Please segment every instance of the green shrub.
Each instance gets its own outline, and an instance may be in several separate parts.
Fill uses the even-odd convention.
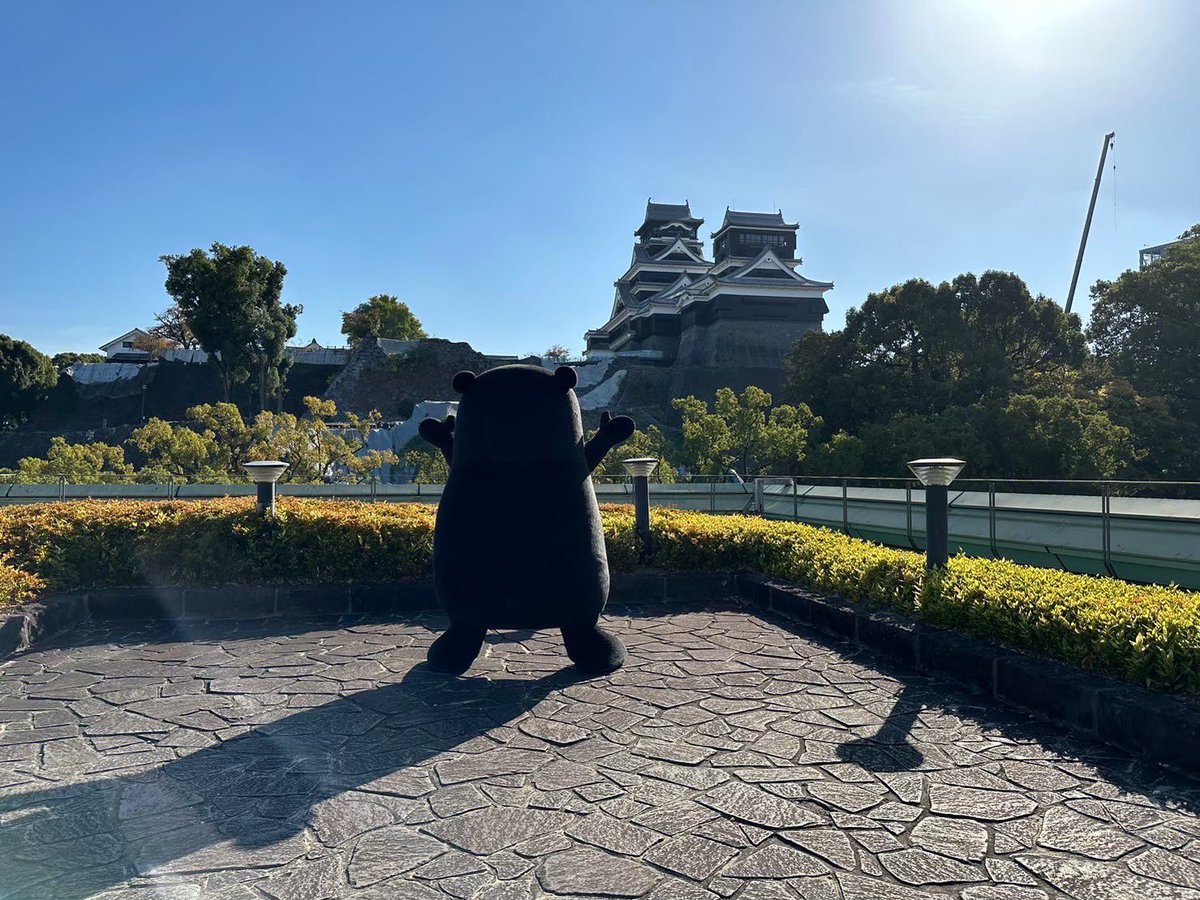
[[[886,548],[818,527],[760,519],[655,508],[652,513],[656,567],[673,570],[757,570],[814,590],[870,603],[1160,689],[1200,694],[1200,594],[1018,565],[1010,562],[955,557],[941,574],[928,578],[922,554]],[[148,584],[171,585],[267,582],[366,582],[426,579],[430,574],[435,507],[418,504],[380,504],[284,498],[274,519],[259,518],[247,498],[190,502],[89,501],[0,507],[0,605],[19,603],[42,591]],[[636,569],[640,553],[630,506],[607,506],[601,508],[610,566],[616,572]]]
[[[276,517],[266,520],[255,513],[252,501],[233,498],[194,502],[116,501],[93,500],[0,508],[0,546],[8,548],[15,565],[42,578],[49,588],[61,590],[145,584],[168,585],[267,582],[387,581],[423,578],[429,573],[435,508],[418,504],[377,504],[281,499]]]
[[[1116,580],[1019,565],[1009,561],[954,557],[941,575],[929,580],[921,598],[921,617],[936,624],[961,629],[1047,656],[1118,675],[1135,682],[1164,689],[1200,693],[1200,594],[1167,587],[1138,585]]]
[[[45,589],[45,583],[37,576],[9,564],[10,558],[9,554],[0,554],[0,610],[7,606],[15,606],[33,599]]]

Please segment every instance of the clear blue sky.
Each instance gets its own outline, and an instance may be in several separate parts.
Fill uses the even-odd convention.
[[[963,271],[1014,269],[1036,290],[1064,301],[1103,133],[1116,129],[1115,173],[1107,171],[1076,303],[1087,314],[1086,285],[1135,265],[1138,247],[1172,238],[1200,218],[1199,3],[1008,0],[1004,2],[547,2],[543,3],[39,2],[6,2],[0,27],[0,329],[50,352],[93,349],[167,306],[159,256],[213,243],[246,244],[288,265],[285,299],[305,305],[298,339],[340,343],[340,313],[378,291],[397,294],[411,305],[431,332],[496,353],[536,352],[556,342],[581,349],[583,331],[605,321],[648,196],[670,203],[687,198],[712,231],[725,208],[783,211],[799,224],[803,272],[835,283],[827,329],[870,292],[916,275],[938,281]]]

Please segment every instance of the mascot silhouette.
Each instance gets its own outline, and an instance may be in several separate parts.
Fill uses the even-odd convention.
[[[456,416],[421,421],[420,436],[441,450],[449,464],[449,475],[437,512],[433,558],[436,589],[452,626],[431,645],[427,658],[433,669],[458,674],[466,671],[479,653],[487,630],[560,628],[567,653],[581,671],[604,674],[621,666],[627,654],[621,641],[597,625],[609,592],[609,574],[601,521],[590,475],[611,449],[629,438],[635,427],[631,417],[602,415],[599,431],[585,443],[579,406],[573,389],[578,379],[573,368],[563,366],[552,372],[539,366],[507,365],[482,373],[458,372],[452,387],[462,395]]]

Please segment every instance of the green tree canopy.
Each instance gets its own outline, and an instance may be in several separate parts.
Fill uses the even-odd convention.
[[[969,273],[937,286],[918,278],[869,295],[862,307],[849,310],[845,329],[827,334],[812,332],[796,343],[785,362],[788,400],[809,403],[830,428],[854,433],[865,423],[882,423],[899,413],[931,414],[952,404],[970,405],[986,398],[1002,398],[1023,389],[1037,372],[1052,366],[1081,364],[1087,353],[1078,317],[1068,316],[1048,298],[1032,296],[1023,281],[1012,273],[989,271],[978,277]]]
[[[419,484],[443,484],[448,480],[449,466],[441,451],[431,446],[420,437],[415,437],[408,443],[399,458],[398,466],[410,470],[412,483]]]
[[[676,452],[661,429],[651,424],[645,431],[635,430],[629,439],[609,452],[595,473],[599,476],[626,478],[628,474],[623,464],[626,459],[655,458],[659,463],[649,480],[660,483],[674,483],[677,478],[677,472],[671,460]],[[589,432],[588,439],[596,432]]]
[[[356,346],[365,336],[372,335],[376,337],[404,340],[416,340],[428,337],[421,323],[406,304],[393,295],[379,294],[371,297],[349,312],[343,313],[341,332],[347,336],[351,346]]]
[[[979,276],[965,274],[936,286],[914,279],[869,296],[861,308],[849,311],[845,328],[828,334],[810,333],[794,346],[786,362],[788,399],[808,401],[827,426],[829,436],[807,457],[806,470],[817,474],[906,476],[905,461],[919,456],[952,454],[968,459],[975,474],[1014,478],[1108,478],[1119,476],[1183,477],[1195,468],[1195,428],[1170,414],[1167,402],[1155,394],[1169,379],[1197,398],[1196,382],[1196,309],[1177,303],[1172,312],[1192,328],[1191,353],[1183,352],[1184,336],[1171,373],[1147,376],[1169,317],[1142,336],[1134,328],[1148,325],[1143,310],[1161,301],[1162,286],[1148,284],[1171,273],[1176,286],[1186,281],[1178,269],[1187,267],[1177,254],[1164,267],[1135,285],[1128,283],[1140,273],[1126,273],[1117,287],[1101,283],[1100,321],[1121,323],[1122,327],[1101,329],[1094,318],[1090,335],[1114,361],[1091,357],[1079,321],[1045,297],[1031,295],[1023,280],[1011,273],[988,271]],[[1155,295],[1130,303],[1135,288]]]
[[[1091,289],[1092,311],[1088,334],[1099,359],[1111,367],[1112,372],[1142,393],[1166,398],[1180,417],[1193,421],[1200,417],[1200,238],[1195,238],[1167,249],[1161,258],[1139,270],[1126,271],[1115,281],[1098,281]],[[1200,232],[1200,225],[1184,233],[1185,238]]]
[[[214,242],[209,252],[196,248],[186,255],[168,255],[161,257],[167,268],[166,291],[175,301],[186,324],[220,374],[225,401],[229,401],[235,384],[251,381],[257,388],[259,409],[266,409],[270,400],[276,399],[289,363],[285,353],[286,342],[296,334],[296,319],[303,307],[280,302],[286,266],[258,254],[249,246],[231,247]]]
[[[64,475],[69,483],[96,483],[121,482],[129,479],[134,473],[133,467],[126,462],[122,448],[98,442],[87,444],[70,444],[60,436],[54,436],[45,458],[30,457],[22,458],[18,463],[18,480],[30,483],[44,482]]]
[[[994,400],[965,406],[951,406],[934,413],[897,413],[882,423],[865,423],[855,436],[840,431],[812,451],[805,470],[813,474],[844,476],[862,475],[908,477],[906,462],[914,458],[949,455],[967,459],[972,475],[1005,478],[1063,478],[1100,479],[1125,474],[1144,456],[1134,432],[1110,412],[1097,394],[1075,396],[1069,393],[1051,395],[1015,394],[1003,402]]]
[[[1112,478],[1138,457],[1130,429],[1115,424],[1094,400],[1065,396],[1041,397],[1017,394],[1010,399],[1004,410],[1004,427],[1007,437],[996,449],[1010,458],[999,460],[997,468],[1019,477],[1044,477],[1048,473],[1059,473],[1061,477],[1088,479]]]
[[[131,433],[128,443],[138,451],[144,461],[139,475],[150,481],[170,481],[198,483],[227,481],[232,477],[241,478],[242,472],[230,473],[227,451],[218,444],[213,433],[181,425],[174,425],[156,417]]]
[[[334,427],[330,421],[339,414],[333,401],[305,396],[306,417],[262,411],[248,424],[233,403],[206,404],[188,409],[188,423],[174,425],[155,418],[131,434],[130,442],[146,460],[142,472],[159,480],[169,478],[190,482],[244,480],[246,476],[240,464],[252,459],[278,459],[290,464],[281,480],[299,483],[317,483],[342,476],[363,477],[398,458],[392,452],[366,449],[370,430],[380,422],[378,411],[364,418],[347,413],[344,423]]]
[[[58,382],[58,372],[51,359],[26,342],[0,334],[0,428],[16,426],[25,421],[37,405],[45,399]]]
[[[679,461],[695,474],[726,474],[731,467],[744,477],[795,472],[806,455],[810,433],[820,426],[820,422],[805,404],[772,406],[772,395],[755,386],[750,386],[739,396],[730,388],[718,389],[712,411],[704,401],[692,396],[674,400],[673,405],[681,413],[683,444]]]
[[[956,402],[971,403],[980,398],[1005,397],[1014,391],[1023,389],[1036,374],[1052,367],[1081,366],[1088,352],[1078,316],[1066,314],[1060,306],[1044,296],[1032,296],[1023,280],[1013,273],[988,271],[978,278],[971,274],[957,276],[948,286],[961,322],[958,332],[962,342],[953,354]],[[948,290],[944,283],[938,292]]]
[[[67,369],[77,364],[98,363],[106,362],[107,358],[103,353],[60,352],[52,357],[52,363],[57,372],[62,373]]]
[[[283,460],[291,465],[282,479],[297,482],[318,483],[342,476],[365,477],[383,465],[396,463],[399,457],[391,451],[368,450],[366,446],[371,429],[379,425],[382,416],[375,410],[363,419],[349,412],[340,417],[345,421],[334,429],[329,423],[338,413],[335,402],[314,397],[304,397],[307,417],[302,419],[289,413],[262,412],[255,418],[254,429],[257,438],[249,450],[250,458]]]

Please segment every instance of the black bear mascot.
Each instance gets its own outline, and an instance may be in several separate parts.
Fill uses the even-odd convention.
[[[602,415],[599,431],[585,443],[579,405],[573,389],[578,375],[566,365],[553,372],[539,366],[505,365],[482,373],[460,372],[453,379],[453,388],[462,395],[456,416],[421,421],[420,436],[441,450],[449,464],[449,474],[437,513],[433,558],[436,589],[452,626],[431,645],[427,658],[433,669],[458,674],[465,672],[479,653],[487,630],[560,628],[567,654],[581,671],[597,674],[616,670],[627,656],[620,640],[597,625],[609,592],[609,575],[602,525],[590,475],[611,449],[629,438],[635,426],[631,417]]]

